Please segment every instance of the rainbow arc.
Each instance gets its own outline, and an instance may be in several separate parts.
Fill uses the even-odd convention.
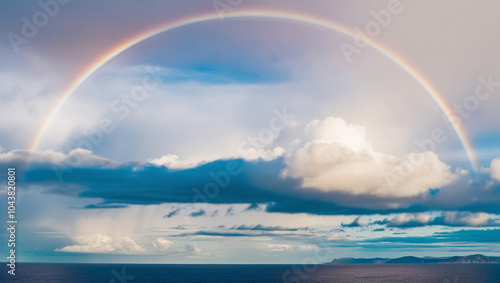
[[[32,140],[28,148],[31,153],[37,150],[40,142],[44,134],[59,111],[70,97],[98,70],[113,59],[125,51],[142,42],[159,34],[185,26],[200,23],[214,21],[221,21],[219,16],[215,11],[208,13],[195,15],[160,24],[128,38],[109,49],[98,56],[83,69],[80,73],[67,87],[63,92],[61,96],[53,105],[49,111],[40,128]],[[446,117],[456,133],[462,144],[471,163],[473,168],[477,171],[479,167],[472,143],[467,134],[463,126],[453,119],[453,110],[447,102],[442,94],[435,88],[429,80],[406,60],[390,49],[379,42],[369,39],[368,45],[379,52],[411,76],[430,96]],[[319,27],[334,31],[355,38],[360,38],[354,29],[331,20],[294,12],[286,11],[258,10],[242,10],[225,14],[225,19],[239,18],[274,19],[297,22]]]

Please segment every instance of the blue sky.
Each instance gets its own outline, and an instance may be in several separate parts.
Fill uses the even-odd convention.
[[[69,98],[45,132],[36,151],[29,152],[29,145],[50,109],[81,70],[115,44],[156,25],[203,12],[216,12],[212,1],[70,1],[60,7],[36,33],[21,44],[12,46],[12,34],[23,35],[23,21],[44,10],[35,0],[0,3],[0,165],[18,169],[19,260],[24,261],[59,262],[250,263],[298,263],[322,251],[330,259],[344,257],[440,256],[474,254],[498,255],[500,226],[500,132],[498,108],[500,101],[498,58],[498,5],[495,1],[426,3],[400,1],[403,8],[374,38],[404,58],[441,92],[451,106],[464,105],[470,109],[461,123],[473,143],[481,169],[474,171],[459,139],[427,92],[401,68],[368,46],[347,60],[340,47],[344,43],[355,44],[349,36],[296,22],[249,18],[221,20],[190,25],[155,36],[131,48],[103,66]],[[295,12],[330,20],[361,29],[388,6],[388,1],[349,3],[337,1],[243,1],[231,10],[269,9]],[[482,78],[493,78],[489,97],[472,107],[468,104]],[[0,238],[2,250],[6,248],[6,232]],[[6,210],[5,202],[0,202],[0,209]]]

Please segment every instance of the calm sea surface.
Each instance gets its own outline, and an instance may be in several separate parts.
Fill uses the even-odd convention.
[[[5,266],[0,276],[0,282],[63,282],[67,283],[94,282],[134,283],[139,282],[437,282],[441,283],[468,282],[500,282],[500,264],[397,264],[375,265],[321,265],[315,266],[293,265],[189,265],[113,264],[57,264],[21,263],[17,265],[16,276],[9,275]]]

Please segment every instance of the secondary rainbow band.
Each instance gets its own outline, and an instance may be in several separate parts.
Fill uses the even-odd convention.
[[[118,44],[101,55],[88,65],[74,81],[65,89],[63,94],[59,100],[53,105],[39,130],[33,139],[29,147],[30,152],[34,152],[47,129],[60,109],[71,95],[91,76],[99,69],[108,62],[126,50],[141,42],[164,32],[177,28],[192,24],[203,22],[220,20],[220,16],[215,12],[196,15],[161,24],[134,36]],[[454,129],[464,148],[471,163],[473,168],[477,171],[479,167],[472,143],[466,133],[465,129],[458,123],[453,120],[451,116],[453,111],[444,98],[428,80],[408,62],[391,50],[380,43],[370,39],[367,44],[378,51],[399,66],[420,84],[432,98],[442,111]],[[241,17],[278,19],[299,22],[321,27],[338,32],[351,37],[358,38],[355,30],[337,23],[333,21],[287,11],[253,10],[241,10],[224,15],[224,18],[243,18]]]

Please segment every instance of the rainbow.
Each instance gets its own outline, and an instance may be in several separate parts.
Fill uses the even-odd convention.
[[[208,13],[195,15],[160,24],[133,36],[121,42],[100,55],[83,69],[81,73],[70,83],[61,96],[53,105],[50,109],[39,130],[35,135],[28,148],[29,152],[34,152],[37,148],[45,132],[59,111],[71,95],[75,93],[80,86],[104,65],[128,49],[143,41],[153,37],[161,33],[185,26],[203,22],[216,21],[220,20],[220,16],[215,11]],[[406,60],[391,50],[380,43],[370,39],[367,44],[379,52],[400,67],[425,89],[444,114],[453,128],[461,142],[471,163],[473,168],[477,171],[479,167],[472,143],[463,127],[456,121],[452,117],[453,111],[444,98],[432,84],[416,69]],[[223,16],[226,19],[237,18],[257,18],[274,19],[298,22],[320,27],[338,32],[345,35],[358,39],[361,35],[357,34],[355,30],[333,21],[295,12],[285,11],[257,10],[242,10],[229,13]]]

